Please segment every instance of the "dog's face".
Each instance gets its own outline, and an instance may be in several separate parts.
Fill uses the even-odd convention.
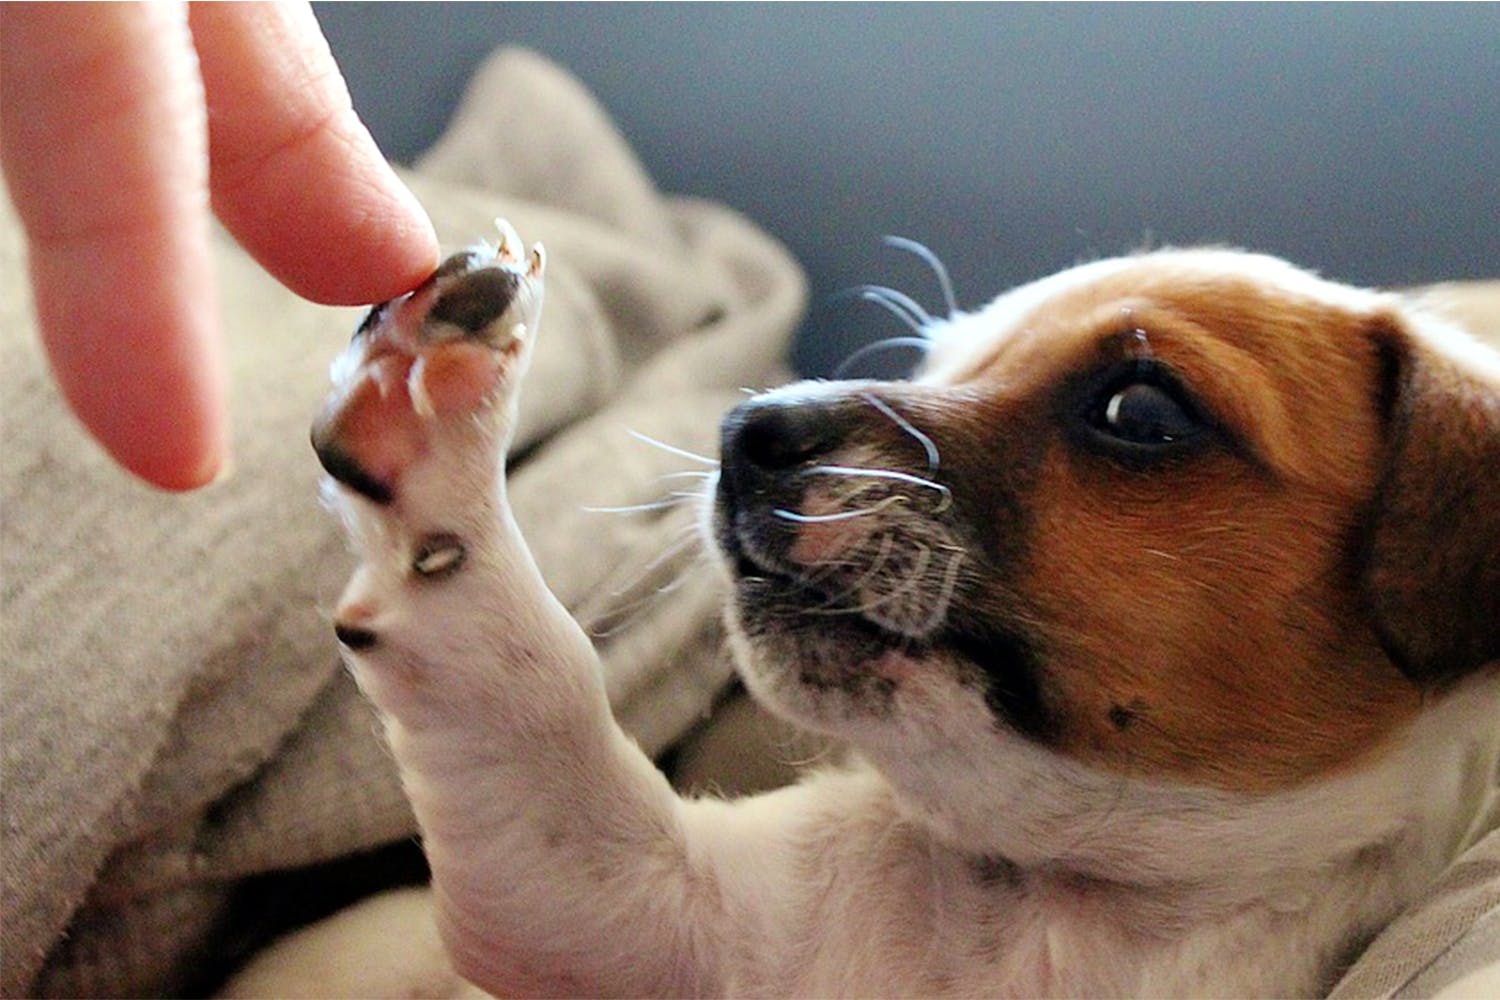
[[[749,401],[727,418],[713,530],[734,581],[729,624],[743,672],[758,696],[798,721],[850,741],[888,768],[910,767],[920,783],[950,767],[983,788],[1038,774],[1030,761],[1063,762],[1097,774],[1253,794],[1298,786],[1363,760],[1422,709],[1425,692],[1499,657],[1500,377],[1478,349],[1471,363],[1443,355],[1387,298],[1321,281],[1272,259],[1222,251],[1166,252],[1088,265],[1018,290],[932,331],[935,349],[913,382],[803,384]]]

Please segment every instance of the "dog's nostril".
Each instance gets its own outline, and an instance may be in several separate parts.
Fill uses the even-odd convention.
[[[753,401],[738,408],[725,423],[723,449],[726,462],[742,462],[766,470],[786,469],[813,458],[829,450],[838,442],[838,431],[830,413],[820,407],[797,401]]]

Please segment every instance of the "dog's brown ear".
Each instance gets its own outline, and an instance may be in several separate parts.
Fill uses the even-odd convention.
[[[1475,363],[1441,349],[1393,314],[1378,321],[1374,336],[1382,363],[1381,404],[1386,413],[1387,436],[1382,473],[1368,527],[1362,580],[1381,642],[1400,668],[1419,685],[1443,684],[1500,658],[1500,366],[1481,358]]]

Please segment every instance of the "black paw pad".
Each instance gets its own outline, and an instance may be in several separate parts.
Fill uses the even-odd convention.
[[[390,486],[366,472],[356,460],[334,440],[333,428],[320,422],[313,428],[312,441],[317,458],[324,469],[334,479],[377,504],[385,505],[391,503],[394,498],[394,493]]]
[[[362,651],[373,647],[377,641],[376,632],[361,627],[335,623],[335,633],[341,644],[353,651]]]
[[[479,334],[503,314],[515,298],[521,278],[513,271],[497,268],[484,268],[464,275],[451,282],[441,293],[428,312],[427,321],[451,324],[471,335]]]

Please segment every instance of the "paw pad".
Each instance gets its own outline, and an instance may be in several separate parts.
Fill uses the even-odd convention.
[[[505,418],[500,404],[519,377],[541,304],[545,256],[539,244],[528,252],[512,226],[498,219],[499,242],[449,256],[424,284],[407,295],[373,307],[333,369],[334,392],[313,428],[313,445],[324,468],[337,481],[380,505],[394,503],[404,471],[429,453],[436,426],[447,420],[480,416],[494,423]]]
[[[412,562],[412,570],[419,576],[430,579],[451,576],[463,567],[467,554],[466,547],[455,535],[444,533],[425,537],[419,546]]]

